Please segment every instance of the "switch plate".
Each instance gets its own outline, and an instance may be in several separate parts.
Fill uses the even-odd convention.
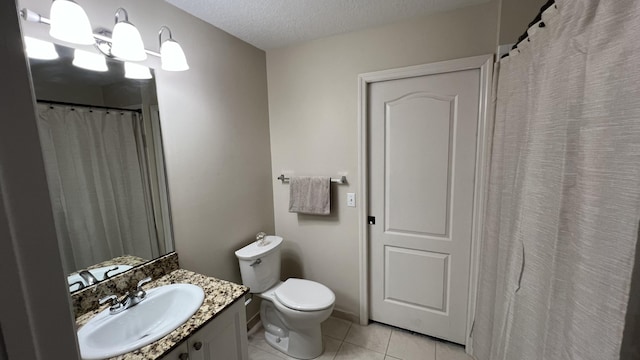
[[[355,193],[347,193],[347,206],[352,207],[356,207],[356,200]]]

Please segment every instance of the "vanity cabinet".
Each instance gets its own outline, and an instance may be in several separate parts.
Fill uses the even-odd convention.
[[[181,345],[162,358],[164,360],[248,360],[248,343],[247,336],[245,306],[243,300],[238,300],[231,306],[223,311],[201,329],[193,334]]]
[[[189,359],[189,349],[188,342],[185,342],[161,358],[161,360],[182,360]]]

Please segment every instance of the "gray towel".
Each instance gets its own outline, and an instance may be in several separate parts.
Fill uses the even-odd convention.
[[[289,212],[319,215],[330,215],[330,177],[290,177],[290,191]]]

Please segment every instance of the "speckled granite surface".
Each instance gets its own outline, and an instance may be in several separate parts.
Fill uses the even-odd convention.
[[[104,261],[88,267],[85,269],[80,269],[77,271],[69,274],[69,276],[77,274],[83,270],[89,270],[96,269],[104,267],[111,267],[117,265],[127,265],[133,267],[143,264],[148,261],[142,258],[136,256],[128,255],[117,257],[110,260]],[[71,294],[72,294],[83,289],[77,289],[79,290],[72,291]]]
[[[149,261],[149,260],[141,258],[136,256],[130,255],[125,255],[123,256],[117,257],[94,265],[87,268],[88,270],[97,268],[110,266],[117,265],[128,265],[134,267]]]
[[[128,291],[133,292],[136,288],[138,281],[147,277],[152,277],[152,279],[158,279],[163,276],[170,273],[179,268],[178,259],[178,255],[174,252],[161,257],[138,266],[120,274],[116,275],[93,286],[85,288],[76,292],[71,295],[72,305],[76,318],[95,308],[98,304],[99,299],[114,294],[120,297]]]
[[[205,296],[202,306],[189,320],[175,330],[159,340],[142,348],[124,355],[110,358],[114,360],[146,360],[157,359],[170,351],[187,339],[192,334],[201,328],[225,309],[236,301],[242,301],[249,289],[245,286],[194,273],[183,269],[178,269],[150,283],[145,287],[150,288],[171,284],[187,283],[200,286],[204,290]],[[106,309],[106,305],[77,318],[77,326],[83,325],[99,312]]]

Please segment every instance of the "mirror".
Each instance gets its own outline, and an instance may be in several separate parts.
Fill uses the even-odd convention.
[[[94,53],[107,62],[105,71],[93,71],[74,66],[74,49],[55,44],[55,51],[60,57],[52,60],[29,59],[37,103],[37,120],[62,261],[72,293],[174,250],[157,98],[154,78],[139,80],[126,78],[124,63],[99,55],[97,48]]]

